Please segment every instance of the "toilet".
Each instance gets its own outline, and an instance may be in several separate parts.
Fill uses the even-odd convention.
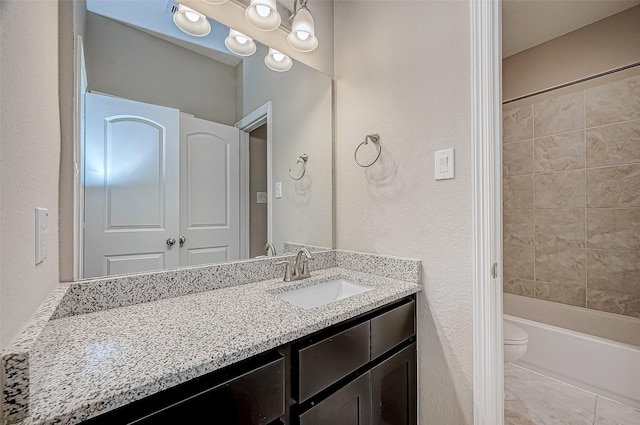
[[[525,353],[527,349],[528,339],[528,335],[525,330],[507,321],[503,321],[504,351],[504,363],[511,363],[521,358]]]

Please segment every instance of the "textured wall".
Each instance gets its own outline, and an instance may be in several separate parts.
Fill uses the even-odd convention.
[[[1,157],[0,180],[2,197],[0,231],[2,242],[0,250],[1,265],[0,284],[0,346],[5,347],[19,332],[43,300],[58,284],[58,184],[60,149],[60,119],[58,101],[58,1],[43,1],[1,1],[0,6],[0,25],[2,42],[0,53],[1,74],[0,85],[0,143]],[[48,259],[35,266],[34,210],[37,206],[49,209]],[[29,22],[38,31],[24,31],[24,22]]]
[[[470,88],[469,3],[461,1],[398,2],[394,1],[341,1],[335,3],[336,165],[336,216],[338,248],[422,259],[424,289],[419,295],[419,424],[424,425],[451,425],[472,423],[472,188],[470,158]],[[359,168],[353,160],[354,150],[367,133],[378,132],[381,136],[382,154],[378,162],[368,169]],[[455,147],[456,163],[456,179],[438,182],[434,181],[434,151]]]
[[[640,75],[592,86],[588,88],[541,99],[534,97],[515,107],[505,106],[503,118],[504,206],[504,292],[640,318]]]

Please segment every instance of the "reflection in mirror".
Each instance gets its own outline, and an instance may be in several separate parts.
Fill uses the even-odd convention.
[[[116,0],[88,0],[84,45],[86,92],[82,109],[81,172],[79,223],[83,223],[78,275],[86,278],[244,259],[284,252],[286,243],[332,247],[332,109],[331,78],[296,61],[288,72],[275,72],[264,66],[269,47],[257,43],[257,53],[244,58],[230,53],[223,43],[230,29],[210,19],[211,31],[206,37],[192,37],[176,29],[167,0],[120,1]],[[303,171],[297,157],[307,154],[303,178],[294,181]]]

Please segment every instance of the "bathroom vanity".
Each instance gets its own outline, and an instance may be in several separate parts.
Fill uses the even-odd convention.
[[[3,356],[6,379],[4,413],[8,423],[50,424],[148,423],[189,422],[189,414],[200,419],[209,415],[215,423],[236,424],[414,424],[416,415],[416,306],[415,293],[420,291],[420,261],[335,250],[314,253],[310,278],[283,283],[281,260],[291,261],[293,256],[274,257],[191,268],[161,271],[78,282],[60,288],[45,302],[23,334]],[[309,309],[285,300],[283,294],[336,282],[345,282],[370,288],[366,291],[340,300],[341,294]]]
[[[256,425],[280,424],[321,425],[352,424],[379,424],[410,425],[416,422],[416,357],[415,334],[415,299],[411,296],[280,347],[115,410],[84,422],[88,425],[109,424],[136,424],[195,423],[209,417],[216,423]]]

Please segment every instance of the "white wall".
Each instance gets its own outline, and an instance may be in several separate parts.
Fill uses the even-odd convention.
[[[472,188],[470,160],[470,86],[469,3],[465,1],[400,2],[396,1],[341,1],[335,3],[335,72],[337,117],[336,138],[336,194],[337,248],[348,249],[422,259],[424,290],[418,294],[419,415],[420,425],[451,425],[472,423]],[[383,151],[379,161],[369,169],[360,168],[353,160],[354,150],[367,133],[379,132]],[[434,151],[451,147],[455,148],[456,180],[434,181]]]
[[[0,231],[2,242],[0,249],[0,324],[0,346],[6,347],[21,330],[44,299],[58,284],[58,183],[60,152],[60,119],[58,101],[58,2],[54,0],[38,1],[5,1],[0,2],[0,26],[2,43],[0,53],[1,74],[0,83],[0,115],[2,119],[0,127],[0,182],[2,199],[0,213]],[[41,264],[35,265],[34,211],[36,207],[49,208],[48,259]],[[38,31],[24,31],[24,22],[29,22]]]
[[[283,243],[287,241],[329,247],[333,246],[332,233],[332,129],[331,125],[332,111],[332,93],[331,78],[296,61],[289,71],[281,73],[272,71],[266,67],[263,60],[268,50],[264,45],[259,45],[257,53],[243,61],[243,115],[247,115],[269,101],[273,103],[273,182],[282,182],[283,198],[273,200],[273,242],[278,252],[283,252]],[[295,182],[289,177],[289,168],[294,173],[300,172],[295,158],[304,153],[308,153],[307,173],[302,180]]]
[[[85,40],[85,52],[89,89],[142,102],[175,108],[200,118],[229,125],[235,124],[235,68],[180,47],[143,32],[95,14],[88,12]]]

